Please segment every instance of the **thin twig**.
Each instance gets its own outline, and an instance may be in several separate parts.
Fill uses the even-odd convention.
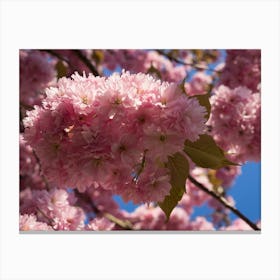
[[[55,229],[53,225],[55,224],[55,221],[41,210],[37,205],[36,207],[37,211],[45,218],[46,218],[49,224],[53,229],[54,230],[56,231],[58,229]]]
[[[211,196],[217,200],[227,208],[229,209],[245,222],[253,229],[257,231],[258,231],[261,229],[251,221],[237,209],[230,204],[224,197],[217,194],[211,190],[207,189],[204,185],[200,183],[191,176],[189,175],[188,179],[196,186],[203,191],[207,193]]]
[[[36,153],[34,149],[32,149],[32,152],[36,160],[38,165],[39,165],[39,173],[46,186],[46,188],[49,192],[50,188],[49,183],[44,174],[43,173],[41,163],[39,158]]]
[[[175,57],[170,55],[171,54],[168,54],[161,50],[156,50],[158,53],[164,56],[170,60],[171,60],[182,65],[189,66],[191,66],[199,70],[207,70],[212,71],[217,73],[221,73],[221,71],[208,67],[204,67],[194,63],[188,63],[181,60]]]
[[[94,204],[89,196],[84,193],[82,193],[78,192],[75,188],[74,192],[77,197],[81,200],[87,204],[91,207],[91,209],[95,214],[103,216],[109,220],[122,228],[127,230],[131,230],[133,229],[133,225],[127,220],[122,220],[107,212],[100,211]]]
[[[133,228],[132,224],[127,220],[122,220],[109,213],[105,213],[107,212],[103,213],[104,217],[105,217],[112,222],[116,224],[122,228],[128,230],[132,230]]]

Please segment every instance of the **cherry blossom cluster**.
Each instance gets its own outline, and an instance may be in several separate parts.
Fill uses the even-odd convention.
[[[183,150],[185,140],[195,141],[205,130],[205,108],[199,105],[198,101],[183,94],[177,84],[162,82],[149,75],[124,72],[120,75],[116,73],[107,78],[74,75],[70,78],[61,78],[56,87],[45,90],[47,95],[42,107],[36,106],[34,110],[27,112],[27,116],[24,120],[25,130],[24,137],[40,159],[43,172],[50,182],[59,187],[65,188],[70,187],[83,191],[89,188],[100,186],[105,189],[121,195],[125,201],[131,200],[135,203],[158,201],[162,201],[171,188],[169,171],[165,165],[170,155]]]
[[[53,85],[56,81],[56,73],[53,61],[50,58],[47,54],[43,54],[42,52],[33,50],[20,50],[19,57],[20,55],[20,101],[24,106],[28,106],[39,105],[44,97],[44,89],[49,86]]]
[[[245,87],[238,87],[234,89],[221,85],[214,90],[214,94],[211,98],[211,102],[212,106],[210,119],[208,123],[211,127],[211,132],[214,138],[217,142],[228,154],[228,156],[237,162],[243,163],[246,161],[260,161],[261,135],[261,102],[259,93],[254,93],[249,89]]]
[[[259,85],[261,81],[261,50],[227,50],[227,55],[224,67],[220,77],[220,84],[227,86],[233,89],[237,87],[242,86],[246,87],[250,89],[254,92],[257,92]]]

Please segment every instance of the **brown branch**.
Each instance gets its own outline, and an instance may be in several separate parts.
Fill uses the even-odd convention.
[[[204,70],[202,71],[207,70],[212,71],[217,73],[221,73],[222,72],[215,69],[208,67],[204,67],[199,65],[195,63],[187,63],[169,54],[164,52],[165,51],[160,50],[156,50],[158,53],[164,56],[170,60],[180,64],[183,65],[187,66],[191,66],[199,70]]]
[[[50,217],[46,214],[45,213],[45,212],[41,210],[37,205],[36,207],[37,211],[48,221],[48,225],[50,225],[53,229],[53,230],[57,231],[58,230],[54,228],[55,221]]]
[[[82,50],[72,50],[73,53],[88,67],[94,76],[100,76],[100,75],[95,67],[91,62],[81,51]]]
[[[251,221],[237,209],[228,202],[224,197],[217,194],[211,190],[207,189],[204,185],[200,183],[191,176],[189,175],[188,179],[196,186],[200,189],[208,194],[217,200],[225,207],[229,209],[245,222],[253,229],[257,231],[261,230],[260,229],[260,228]]]
[[[33,110],[34,108],[34,106],[29,105],[22,102],[20,102],[20,106],[26,110]]]
[[[56,52],[57,51],[52,50],[42,49],[43,50],[39,50],[47,53],[48,53],[53,56],[65,62],[70,66],[71,66],[71,64],[68,59]]]
[[[104,217],[105,217],[112,222],[116,224],[122,228],[128,230],[133,230],[133,227],[131,223],[127,220],[122,220],[116,217],[109,213],[105,213],[107,212],[103,213]]]
[[[38,165],[39,165],[39,173],[46,186],[46,188],[49,192],[50,188],[49,183],[44,174],[43,173],[41,163],[39,158],[36,153],[34,149],[32,149],[32,152],[36,160]]]

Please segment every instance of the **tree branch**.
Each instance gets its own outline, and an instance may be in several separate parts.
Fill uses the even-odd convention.
[[[187,63],[179,59],[168,54],[161,50],[156,50],[157,52],[163,56],[164,56],[170,60],[180,64],[183,65],[187,66],[191,66],[199,70],[204,70],[202,71],[207,70],[212,71],[217,73],[221,73],[222,72],[215,69],[208,67],[199,66],[198,64],[192,63]]]
[[[95,67],[91,62],[81,51],[82,50],[72,50],[73,53],[88,67],[94,76],[100,76],[100,75]]]
[[[131,230],[133,229],[133,225],[127,220],[122,220],[107,212],[101,211],[97,208],[90,197],[84,193],[81,193],[76,190],[78,189],[75,189],[74,192],[77,198],[81,200],[90,206],[92,210],[95,214],[103,216],[120,227],[127,230]]]
[[[217,200],[227,208],[229,209],[245,222],[253,229],[257,231],[261,230],[251,221],[237,209],[228,202],[224,197],[217,194],[211,190],[207,189],[204,185],[200,183],[191,176],[189,175],[188,179],[196,186],[203,191],[207,193],[211,196]]]
[[[39,50],[47,53],[48,53],[53,56],[65,62],[70,66],[71,66],[71,65],[68,59],[67,59],[58,53],[52,50],[42,49],[43,50]]]
[[[32,149],[32,152],[36,160],[38,165],[39,165],[39,173],[42,178],[42,179],[44,182],[47,190],[48,190],[49,192],[50,188],[48,181],[43,173],[41,163],[39,158],[36,153],[34,149]]]

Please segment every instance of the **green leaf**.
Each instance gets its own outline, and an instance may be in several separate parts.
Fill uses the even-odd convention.
[[[210,100],[209,102],[210,94],[208,93],[203,95],[197,95],[189,97],[192,98],[196,98],[201,106],[206,108],[206,113],[205,117],[208,121],[210,115],[211,107]]]
[[[56,63],[55,67],[57,72],[57,78],[61,78],[67,75],[67,68],[64,63],[60,60]]]
[[[193,142],[186,140],[184,150],[186,153],[192,160],[195,164],[201,167],[207,168],[218,169],[230,165],[239,165],[230,161],[226,158],[222,149],[218,147],[214,140],[210,135],[204,134],[205,135],[200,135],[200,137],[197,141]]]
[[[186,180],[189,174],[189,164],[187,158],[182,154],[178,152],[172,156],[168,156],[168,157],[167,167],[169,168],[171,176],[170,182],[171,184],[171,189],[169,195],[166,196],[163,202],[159,202],[158,204],[160,207],[164,212],[168,221],[171,213],[181,199],[185,191],[185,186]]]

